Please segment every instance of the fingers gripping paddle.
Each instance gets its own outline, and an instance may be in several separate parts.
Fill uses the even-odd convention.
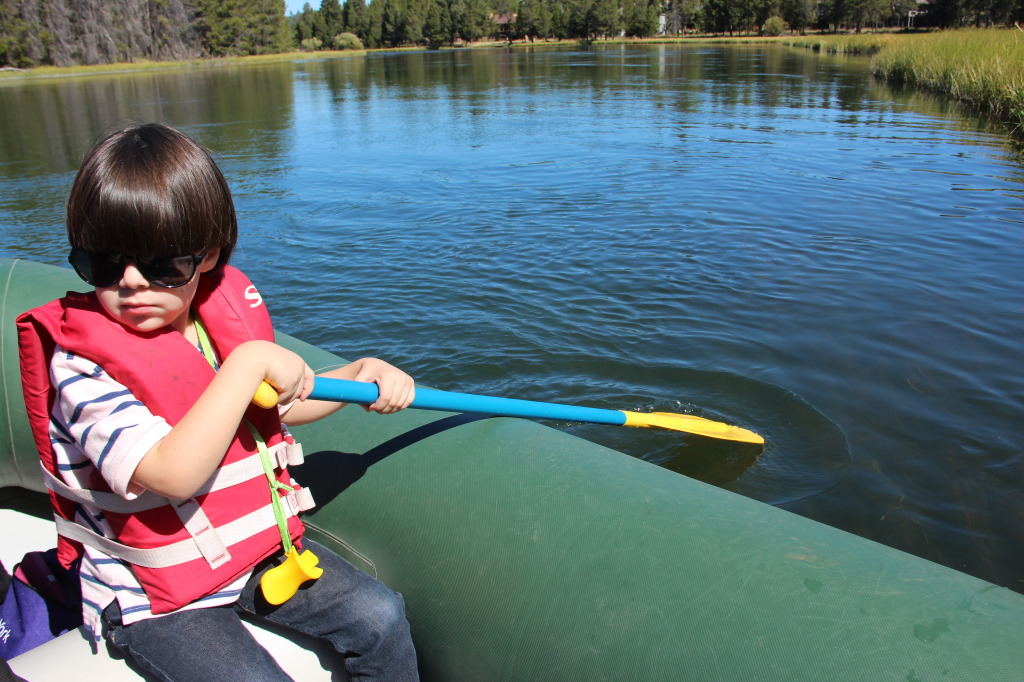
[[[763,445],[764,438],[748,430],[690,415],[667,413],[643,413],[603,409],[443,391],[417,387],[411,407],[429,410],[493,414],[503,416],[591,423],[648,428],[658,428],[691,433],[713,438]],[[378,399],[377,384],[320,377],[316,377],[310,399],[370,405]],[[268,384],[263,383],[252,402],[263,407],[271,407],[277,403],[277,394]]]

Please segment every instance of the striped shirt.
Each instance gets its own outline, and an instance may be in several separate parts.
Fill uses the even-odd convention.
[[[56,458],[58,474],[70,487],[86,488],[97,471],[115,493],[127,499],[137,497],[127,489],[137,466],[150,449],[170,432],[171,426],[161,417],[155,415],[124,386],[113,379],[94,362],[66,351],[58,345],[51,359],[50,379],[58,394],[51,415],[49,434]],[[125,624],[167,614],[151,614],[149,600],[127,564],[87,545],[80,570],[83,602],[83,619],[95,639],[101,639],[101,612],[116,598]],[[230,604],[236,601],[251,572],[247,572],[217,592],[187,605],[182,610]],[[75,521],[106,537],[115,538],[101,510],[80,503]]]

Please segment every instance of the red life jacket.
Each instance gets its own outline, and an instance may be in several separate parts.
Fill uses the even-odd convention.
[[[59,476],[48,432],[56,392],[49,380],[49,365],[55,344],[97,363],[114,379],[128,388],[153,414],[163,417],[172,427],[186,414],[214,377],[215,372],[201,353],[179,333],[168,328],[147,332],[133,331],[106,315],[95,294],[68,293],[66,297],[22,314],[17,320],[23,385],[28,415],[41,459],[58,528],[58,553],[65,567],[82,555],[82,542],[128,562],[150,601],[153,614],[170,612],[223,588],[282,547],[281,536],[271,509],[270,489],[252,435],[242,422],[224,458],[210,480],[190,500],[169,500],[147,491],[131,502],[114,493],[94,468],[87,490],[69,488]],[[254,339],[273,340],[273,327],[261,297],[243,273],[229,266],[202,275],[192,308],[204,323],[218,357],[225,358],[240,343]],[[289,455],[302,457],[298,446],[284,441],[278,411],[249,406],[244,417],[255,426],[276,458],[275,475],[286,485],[293,483],[285,468]],[[74,522],[76,507],[81,502],[101,508],[117,539],[115,544]],[[293,492],[283,506],[291,512],[287,528],[294,542],[300,540],[303,527],[296,515],[300,507]]]

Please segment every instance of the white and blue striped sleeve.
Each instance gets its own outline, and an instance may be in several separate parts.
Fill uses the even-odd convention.
[[[169,433],[172,427],[162,418],[154,415],[124,386],[116,381],[94,362],[58,347],[51,358],[50,377],[57,394],[52,414],[52,434],[67,441],[90,461],[114,492],[126,498],[135,497],[127,491],[135,469],[152,447]]]

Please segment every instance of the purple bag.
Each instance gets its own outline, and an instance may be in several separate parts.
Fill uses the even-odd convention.
[[[0,659],[8,660],[81,625],[81,599],[77,571],[64,569],[57,560],[56,548],[43,552],[29,552],[15,568],[12,577],[0,563]]]

